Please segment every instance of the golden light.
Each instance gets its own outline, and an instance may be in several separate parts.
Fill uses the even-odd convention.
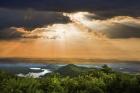
[[[81,38],[85,35],[80,31],[81,30],[77,28],[74,24],[70,23],[68,24],[55,24],[51,26],[46,27],[42,33],[41,34],[43,38],[44,39],[53,40],[66,41],[66,40],[70,41],[80,38]]]

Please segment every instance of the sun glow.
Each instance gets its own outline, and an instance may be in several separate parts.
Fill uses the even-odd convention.
[[[76,39],[81,38],[85,36],[80,30],[81,29],[79,29],[75,26],[73,25],[75,24],[70,23],[68,24],[55,24],[51,26],[46,27],[42,33],[41,34],[44,40],[44,38],[45,38],[49,40],[70,40],[71,41]]]
[[[62,15],[67,16],[68,16],[72,22],[79,24],[81,24],[85,25],[89,24],[89,19],[85,16],[90,15],[91,15],[90,13],[86,12],[79,12],[75,13],[65,13]],[[95,15],[93,14],[92,14],[93,17]]]

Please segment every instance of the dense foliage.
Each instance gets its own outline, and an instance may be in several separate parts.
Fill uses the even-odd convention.
[[[90,71],[83,73],[79,74],[78,72],[79,75],[74,77],[64,76],[60,74],[56,73],[53,73],[47,76],[40,78],[36,78],[28,77],[24,78],[11,75],[7,73],[1,72],[0,73],[0,93],[140,93],[140,76],[138,75],[134,75],[121,73],[112,71],[112,69],[106,66],[102,66],[104,67],[101,69]]]

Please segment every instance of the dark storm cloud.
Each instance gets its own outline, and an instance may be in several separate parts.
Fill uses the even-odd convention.
[[[138,17],[122,16],[117,16],[110,18],[106,19],[102,19],[97,16],[94,15],[89,13],[90,14],[86,14],[85,17],[89,20],[91,20],[90,27],[93,28],[88,31],[91,32],[93,31],[94,35],[97,35],[99,37],[104,37],[104,35],[109,38],[114,39],[120,39],[135,38],[140,38],[140,18]],[[102,27],[104,28],[99,30],[98,28],[102,28]],[[96,23],[100,25],[97,25],[97,27],[96,27]]]
[[[21,32],[16,30],[16,28],[7,28],[0,31],[0,40],[7,40],[18,39],[22,37],[22,35],[26,32]]]
[[[116,23],[112,26],[108,27],[108,29],[106,29],[103,31],[101,32],[103,33],[109,38],[115,39],[119,39],[132,38],[140,38],[140,25],[139,23],[139,27],[135,26],[126,25],[124,24]]]
[[[70,21],[68,17],[63,16],[63,14],[59,12],[44,12],[32,10],[33,9],[24,10],[20,11],[22,10],[13,10],[0,8],[0,30],[11,27],[24,27],[29,30],[35,29],[35,28],[44,26],[49,25],[56,23],[66,23]]]
[[[58,11],[72,12],[75,11],[84,11],[97,12],[95,13],[103,17],[107,17],[119,15],[139,16],[140,16],[140,0],[0,0],[0,7],[8,8],[21,9],[26,9],[31,8],[37,10],[41,10]]]
[[[70,22],[69,18],[65,16],[63,16],[63,14],[59,12],[40,11],[36,11],[32,9],[22,10],[16,10],[10,9],[0,8],[0,37],[1,41],[3,39],[9,39],[26,38],[38,38],[38,36],[34,35],[33,36],[23,37],[23,35],[27,32],[23,32],[26,31],[31,31],[37,28],[42,28],[40,27],[51,25],[57,23],[66,23]],[[22,32],[21,31],[17,31],[18,28],[21,28],[25,30]]]

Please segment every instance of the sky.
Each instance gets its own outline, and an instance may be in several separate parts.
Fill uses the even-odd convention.
[[[108,59],[129,60],[140,61],[140,4],[140,0],[0,0],[0,58],[7,57],[34,58],[73,58]]]

